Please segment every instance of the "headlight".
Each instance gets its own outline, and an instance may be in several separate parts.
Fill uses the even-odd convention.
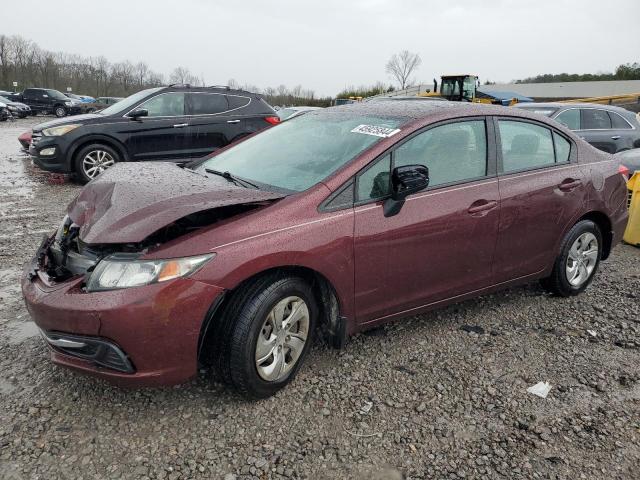
[[[189,275],[195,272],[215,256],[215,253],[191,257],[161,260],[137,260],[136,256],[125,254],[114,254],[100,261],[91,274],[87,284],[87,291],[95,291],[119,289],[158,283]]]
[[[67,106],[72,106],[73,104],[73,102],[71,101],[66,101],[63,103]]]
[[[81,126],[80,124],[67,124],[69,125],[64,125],[47,128],[42,130],[42,134],[46,136],[60,136],[65,134]]]
[[[11,105],[10,104],[7,108],[12,111],[17,110],[18,110],[18,107]]]

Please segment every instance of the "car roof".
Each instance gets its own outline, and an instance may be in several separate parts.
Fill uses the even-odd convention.
[[[159,91],[176,91],[199,92],[222,93],[234,95],[249,95],[258,96],[258,93],[251,92],[244,90],[231,88],[227,86],[213,86],[201,87],[188,85],[178,84],[166,86]]]
[[[554,108],[558,109],[563,108],[597,108],[607,110],[612,110],[612,111],[629,113],[629,110],[624,109],[624,108],[612,105],[596,104],[598,103],[579,102],[575,103],[571,102],[532,102],[528,103],[524,103],[515,105],[520,108],[526,107],[525,108],[531,107],[536,108]]]
[[[325,111],[351,113],[359,115],[402,117],[413,120],[444,115],[450,117],[480,115],[509,115],[537,119],[541,117],[520,109],[514,110],[509,107],[476,103],[448,102],[430,101],[420,102],[409,100],[399,100],[392,102],[366,102],[336,106],[325,109]]]

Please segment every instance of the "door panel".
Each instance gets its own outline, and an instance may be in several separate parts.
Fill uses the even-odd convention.
[[[139,120],[132,120],[129,126],[129,137],[126,143],[132,160],[142,161],[147,160],[179,160],[191,157],[191,143],[190,139],[193,135],[194,129],[189,125],[187,117],[176,117],[172,118],[143,118]]]
[[[551,266],[557,254],[555,249],[560,237],[570,222],[580,211],[585,201],[584,175],[576,162],[575,147],[562,136],[545,126],[521,120],[499,119],[496,128],[499,138],[499,183],[501,207],[501,214],[494,266],[495,280],[499,283],[541,272]],[[510,168],[530,169],[526,171],[509,171]]]
[[[357,319],[361,323],[484,287],[492,283],[492,261],[496,242],[499,217],[498,179],[493,178],[467,184],[443,188],[409,197],[399,213],[389,218],[384,218],[382,202],[356,207],[354,240],[355,262],[355,302]]]
[[[494,268],[497,282],[502,282],[539,272],[551,266],[557,253],[554,249],[560,237],[570,221],[578,214],[585,200],[584,177],[577,163],[562,167],[552,167],[535,172],[507,175],[499,179],[501,203],[501,216]]]

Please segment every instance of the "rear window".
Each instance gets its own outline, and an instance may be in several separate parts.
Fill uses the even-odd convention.
[[[220,94],[198,93],[190,93],[188,94],[190,105],[190,115],[207,115],[216,114],[227,111],[229,108],[226,95]]]

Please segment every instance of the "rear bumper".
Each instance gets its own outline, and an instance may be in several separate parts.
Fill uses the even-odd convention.
[[[52,362],[56,364],[102,378],[121,386],[157,386],[181,383],[196,374],[198,362],[198,343],[202,324],[212,303],[223,292],[222,288],[183,278],[159,284],[119,290],[88,293],[82,290],[83,278],[77,278],[58,284],[50,283],[41,271],[33,274],[31,265],[25,268],[22,280],[22,290],[27,308],[33,320],[48,338]],[[65,341],[85,344],[87,348],[72,348]],[[96,352],[100,345],[106,347],[104,352]],[[114,368],[118,356],[120,369]],[[51,339],[64,341],[53,345]]]

